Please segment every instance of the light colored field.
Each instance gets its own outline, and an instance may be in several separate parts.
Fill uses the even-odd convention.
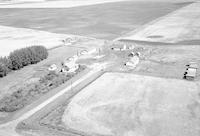
[[[0,26],[0,46],[1,44],[0,51],[0,56],[5,56],[9,55],[10,52],[16,49],[22,48],[27,46],[38,45],[42,45],[49,49],[50,48],[57,46],[62,44],[62,41],[60,41],[69,37],[72,37],[72,35],[62,34],[58,34],[42,31],[28,29],[22,28],[16,28],[12,27]]]
[[[143,41],[160,42],[173,43],[184,42],[182,43],[187,42],[188,44],[194,42],[199,42],[200,36],[200,2],[196,2],[185,7],[159,19],[152,22],[130,33],[126,36],[120,39],[129,40],[138,40]]]
[[[20,1],[13,1],[7,2],[5,5],[5,2],[1,3],[0,4],[0,8],[68,8],[72,7],[85,6],[97,4],[106,3],[114,2],[125,1],[130,1],[128,0],[57,0],[59,1],[55,0],[50,1],[46,0],[48,1],[43,0],[45,1],[35,0],[33,0],[31,1],[35,3],[32,3],[25,1],[27,0],[22,1],[24,0]]]
[[[174,79],[167,79],[130,74],[120,73],[106,73],[84,89],[72,99],[67,108],[63,117],[63,121],[69,128],[88,133],[92,135],[96,134],[122,136],[200,136],[200,108],[199,87],[198,83]]]

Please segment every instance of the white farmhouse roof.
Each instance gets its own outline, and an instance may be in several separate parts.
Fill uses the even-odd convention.
[[[76,65],[75,61],[68,61],[64,63],[64,66],[67,66],[69,69],[75,66]]]

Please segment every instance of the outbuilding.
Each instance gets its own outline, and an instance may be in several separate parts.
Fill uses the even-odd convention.
[[[135,56],[135,52],[132,52],[128,54],[128,57],[134,57]]]
[[[87,50],[83,50],[79,53],[82,55],[84,55],[88,54],[88,51]]]
[[[57,68],[56,64],[52,64],[48,69],[50,71],[56,71],[57,69]]]
[[[72,73],[76,71],[79,67],[79,65],[74,61],[68,61],[64,62],[64,63],[62,67],[64,68],[62,68],[62,72]]]
[[[126,66],[133,68],[134,68],[138,65],[139,61],[140,61],[138,56],[135,56],[131,58],[130,61],[126,62],[125,65]]]
[[[194,80],[196,76],[197,70],[198,69],[192,68],[188,68],[185,74],[185,78],[188,80]]]
[[[115,51],[121,51],[121,48],[115,47],[110,48]]]

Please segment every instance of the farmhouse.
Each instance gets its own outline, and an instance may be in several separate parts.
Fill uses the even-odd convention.
[[[79,65],[75,62],[77,61],[72,60],[71,61],[67,61],[62,64],[62,67],[61,72],[68,73],[72,73],[76,71],[79,67]]]
[[[131,58],[130,61],[126,62],[125,65],[126,66],[128,66],[134,68],[138,65],[139,61],[139,57],[137,56],[135,56]]]

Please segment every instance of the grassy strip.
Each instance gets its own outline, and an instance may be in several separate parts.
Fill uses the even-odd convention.
[[[39,81],[33,84],[29,84],[24,87],[19,89],[15,92],[9,96],[7,96],[0,100],[0,111],[3,112],[13,112],[21,109],[36,99],[37,99],[43,94],[45,94],[51,90],[58,87],[66,82],[74,76],[85,69],[87,67],[83,66],[80,66],[79,69],[77,69],[75,73],[67,74],[67,75],[59,73],[50,73],[41,78],[40,79]]]

